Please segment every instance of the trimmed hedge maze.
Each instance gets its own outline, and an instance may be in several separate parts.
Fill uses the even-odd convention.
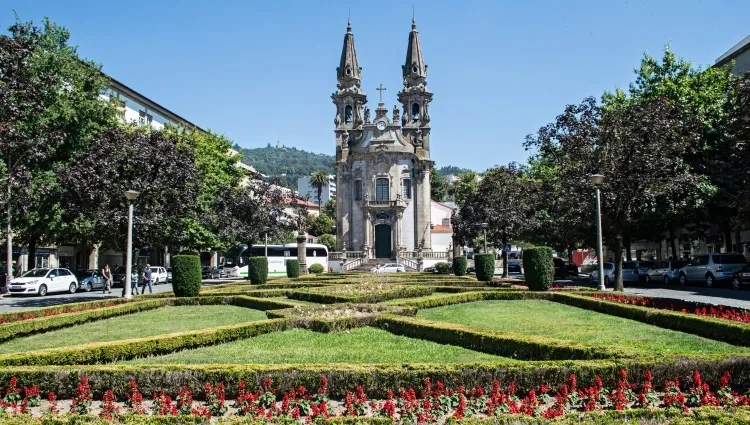
[[[467,276],[420,274],[330,274],[277,279],[259,285],[237,282],[203,288],[198,296],[181,298],[166,294],[71,305],[0,315],[0,388],[4,397],[0,422],[24,425],[28,423],[71,424],[109,422],[132,424],[171,423],[275,423],[388,424],[397,423],[528,424],[540,422],[598,424],[637,422],[654,424],[745,423],[750,419],[750,401],[744,392],[750,382],[750,314],[744,311],[644,297],[602,294],[585,289],[554,289],[542,292],[498,282],[483,283]]]

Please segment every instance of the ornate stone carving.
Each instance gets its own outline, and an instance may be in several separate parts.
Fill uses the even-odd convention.
[[[423,135],[421,129],[418,129],[416,133],[414,134],[413,139],[413,144],[416,146],[422,146],[424,141]]]
[[[422,120],[424,124],[428,124],[430,122],[430,118],[428,110],[428,102],[425,101],[423,105],[423,113]]]
[[[350,135],[349,135],[348,131],[345,130],[342,134],[342,147],[347,148],[348,148],[349,144]]]
[[[408,122],[408,119],[406,110],[404,110],[401,120],[401,122],[402,126],[406,126]]]
[[[397,106],[395,104],[393,110],[393,115],[392,122],[397,123],[399,122],[400,118],[400,112]]]
[[[367,124],[371,123],[370,122],[370,110],[368,107],[364,107],[364,122]]]

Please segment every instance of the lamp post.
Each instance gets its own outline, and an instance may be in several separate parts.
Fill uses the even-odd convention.
[[[125,298],[128,299],[132,298],[131,285],[132,255],[132,243],[133,221],[133,202],[139,194],[139,192],[129,190],[124,193],[129,205],[127,238],[126,251],[125,282],[124,284]]]
[[[484,233],[484,239],[483,244],[484,246],[484,250],[483,250],[486,255],[487,251],[487,247],[486,240],[487,236],[486,236],[488,225],[488,223],[484,222],[480,224],[483,229]]]
[[[270,230],[269,227],[265,227],[263,228],[264,232],[265,243],[264,248],[264,255],[267,259],[268,255],[268,249],[267,251],[268,245],[268,231]]]
[[[596,202],[596,213],[597,235],[597,247],[598,269],[598,290],[605,290],[604,279],[603,254],[602,240],[601,217],[600,187],[604,180],[604,176],[600,174],[594,174],[589,177],[589,181],[595,186]]]

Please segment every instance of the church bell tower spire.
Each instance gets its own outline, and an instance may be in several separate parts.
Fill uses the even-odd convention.
[[[429,159],[429,141],[430,125],[429,104],[432,100],[433,95],[427,88],[427,66],[424,61],[419,35],[414,18],[412,18],[411,30],[409,34],[406,56],[402,71],[404,88],[398,94],[398,100],[403,105],[402,124],[402,130],[405,136],[411,140],[419,157],[425,159]]]

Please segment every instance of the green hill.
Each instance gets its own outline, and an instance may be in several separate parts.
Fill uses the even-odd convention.
[[[308,176],[317,170],[324,170],[332,174],[334,173],[333,164],[335,160],[334,156],[305,151],[292,147],[273,147],[269,145],[261,148],[241,149],[236,149],[240,147],[235,145],[235,149],[241,152],[243,156],[242,161],[271,178],[280,180],[284,186],[296,190],[299,177]],[[451,166],[445,166],[437,168],[437,172],[445,176],[470,170]]]

